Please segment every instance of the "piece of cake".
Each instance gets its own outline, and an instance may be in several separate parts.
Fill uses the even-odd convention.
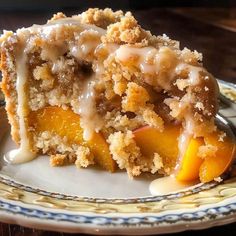
[[[120,11],[90,9],[81,14],[67,18],[63,13],[58,13],[44,25],[34,25],[28,28],[18,29],[15,33],[7,31],[1,36],[1,67],[3,78],[1,86],[5,95],[8,118],[11,125],[11,133],[13,140],[21,147],[8,153],[7,157],[13,164],[31,160],[39,154],[49,154],[51,166],[60,166],[73,163],[78,167],[87,167],[93,164],[97,164],[113,173],[116,168],[125,169],[130,177],[137,176],[144,172],[158,173],[168,175],[174,172],[179,180],[187,181],[199,178],[203,182],[207,182],[221,175],[228,167],[233,157],[234,143],[223,132],[218,130],[215,124],[215,117],[218,107],[217,99],[218,89],[216,80],[202,65],[202,54],[185,48],[181,50],[178,42],[170,39],[166,35],[154,36],[148,31],[142,29],[130,12],[124,13]]]

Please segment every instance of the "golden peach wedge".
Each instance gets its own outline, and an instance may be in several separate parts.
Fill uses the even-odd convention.
[[[184,182],[192,182],[200,179],[201,182],[208,182],[213,180],[223,174],[229,166],[234,156],[235,144],[233,140],[228,137],[224,137],[224,141],[220,141],[220,137],[221,131],[217,131],[205,137],[195,138],[191,138],[185,151],[182,157],[179,157],[178,140],[181,130],[181,126],[169,125],[165,127],[163,133],[154,128],[147,126],[134,130],[134,138],[141,151],[144,156],[151,157],[156,151],[162,158],[165,166],[170,162],[173,169],[173,163],[178,165],[174,173],[177,180]],[[215,153],[211,152],[206,157],[199,152],[200,147],[206,147],[209,145],[217,151]]]
[[[137,129],[133,131],[134,137],[136,143],[140,148],[141,151],[144,156],[149,157],[153,156],[154,153],[157,153],[162,157],[164,166],[168,166],[172,167],[175,165],[179,150],[178,149],[178,138],[180,134],[181,128],[179,125],[167,125],[169,126],[165,126],[165,128],[163,132],[161,132],[153,127],[147,126]]]
[[[36,132],[50,131],[62,137],[66,137],[69,143],[74,143],[83,145],[88,146],[91,150],[95,157],[95,161],[103,168],[111,172],[115,172],[116,164],[110,154],[108,145],[105,140],[102,134],[98,133],[94,133],[92,138],[88,141],[84,141],[83,136],[83,130],[80,125],[80,119],[79,115],[74,113],[71,109],[65,110],[59,107],[48,106],[40,110],[31,112],[28,118],[30,126],[35,127]]]
[[[221,137],[222,133],[221,131],[217,131],[204,137],[205,143],[206,145],[210,145],[216,147],[216,150],[214,155],[208,155],[204,157],[204,161],[201,166],[199,174],[201,182],[208,182],[213,180],[221,175],[227,170],[231,163],[235,155],[235,144],[234,140],[233,140],[227,136],[226,135],[222,141]]]
[[[203,138],[192,138],[189,143],[185,152],[181,160],[180,161],[180,165],[176,171],[176,179],[183,182],[187,182],[194,181],[198,179],[199,179],[199,171],[200,167],[203,162],[203,159],[198,155],[199,147],[200,147],[205,144]]]

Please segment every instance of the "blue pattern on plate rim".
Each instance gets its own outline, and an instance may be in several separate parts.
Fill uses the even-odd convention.
[[[29,208],[18,205],[8,202],[4,201],[0,199],[0,216],[4,212],[31,218],[46,220],[52,220],[58,222],[65,222],[79,224],[109,226],[109,225],[120,226],[134,227],[138,225],[142,225],[153,226],[163,224],[173,224],[180,221],[184,222],[199,221],[214,219],[217,219],[223,216],[236,216],[236,200],[233,202],[226,205],[215,207],[210,207],[203,210],[198,210],[190,212],[175,213],[167,214],[161,216],[155,215],[150,215],[140,214],[140,216],[123,217],[121,216],[102,216],[98,214],[93,216],[84,215],[80,214],[69,214],[61,212],[52,212],[33,208]],[[68,199],[72,198],[74,200],[75,196],[68,196],[61,194],[51,193],[37,189],[34,189],[24,185],[19,184],[13,181],[5,179],[6,182],[11,181],[12,186],[16,185],[16,186],[28,191],[35,192],[57,198],[61,198],[68,197]],[[125,199],[125,203],[139,202],[154,201],[159,201],[161,196],[155,197],[149,197],[137,199]],[[114,201],[114,199],[99,199],[93,198],[79,197],[78,200],[89,201],[93,202]],[[178,193],[174,194],[166,195],[165,198],[171,199],[181,196],[186,193]],[[117,199],[115,200],[123,201],[123,199]],[[1,176],[0,181],[4,182]],[[193,191],[197,191],[195,188]]]
[[[192,212],[176,214],[167,214],[162,216],[158,216],[152,215],[142,217],[118,217],[94,216],[90,216],[79,214],[73,214],[58,213],[41,210],[22,207],[18,205],[13,204],[6,202],[0,200],[0,209],[9,213],[15,214],[19,214],[26,217],[32,217],[40,219],[49,220],[60,221],[79,224],[105,225],[117,225],[128,226],[145,225],[152,226],[161,224],[166,223],[175,223],[180,221],[187,222],[199,220],[214,219],[218,218],[221,216],[226,216],[234,214],[236,211],[236,202],[226,205],[218,207],[214,207],[203,210]]]

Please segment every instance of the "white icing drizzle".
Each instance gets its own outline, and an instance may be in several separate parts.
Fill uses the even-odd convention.
[[[164,46],[159,48],[159,50],[153,47],[146,47],[140,48],[129,45],[121,45],[116,51],[116,58],[120,61],[124,63],[130,63],[130,61],[139,68],[142,73],[152,75],[158,75],[157,79],[162,80],[162,86],[168,88],[168,84],[172,81],[175,76],[180,74],[183,71],[188,71],[188,81],[189,85],[194,86],[200,83],[199,74],[201,72],[205,72],[204,68],[187,64],[183,62],[179,59],[177,59],[177,55],[170,49]],[[159,73],[163,70],[168,73],[168,78],[165,76],[163,81],[162,75]]]
[[[42,26],[47,27],[49,27],[54,25],[58,26],[59,25],[76,25],[80,27],[84,30],[92,30],[97,31],[100,35],[104,35],[106,32],[106,30],[102,28],[95,25],[83,23],[81,23],[81,21],[79,17],[75,18],[70,17],[64,18],[54,20]]]
[[[157,85],[161,86],[164,90],[169,90],[172,82],[176,75],[174,72],[178,62],[177,55],[174,51],[169,48],[165,46],[161,47],[157,49],[151,46],[147,47],[138,48],[131,45],[122,45],[116,52],[116,58],[124,64],[129,64],[131,60],[133,65],[134,65],[143,73],[143,77],[146,82],[151,85],[157,86]],[[156,76],[156,80],[154,84],[150,83],[149,76]]]
[[[76,38],[76,44],[72,46],[70,50],[72,55],[76,58],[80,59],[81,61],[82,59],[87,60],[88,58],[88,56],[93,57],[96,47],[101,43],[100,41],[101,35],[99,32],[92,29],[88,30],[85,30],[80,33]],[[88,35],[90,36],[88,39]]]
[[[177,163],[175,167],[175,171],[179,171],[178,170],[180,166],[179,166],[186,150],[190,141],[192,137],[192,135],[193,134],[189,133],[188,129],[185,129],[180,135],[178,139],[178,147],[179,151],[177,161]]]
[[[27,132],[25,124],[25,119],[27,116],[27,112],[26,108],[27,106],[27,102],[25,94],[25,87],[27,82],[27,78],[28,72],[26,63],[27,58],[25,53],[24,51],[24,47],[23,47],[19,49],[19,51],[16,56],[16,71],[17,77],[16,84],[17,98],[18,104],[17,109],[17,113],[19,120],[19,127],[20,143],[20,147],[17,149],[11,150],[10,152],[6,153],[4,159],[8,162],[15,164],[26,162],[30,161],[36,157],[36,154],[31,152],[30,149],[29,138],[28,140]]]
[[[94,54],[97,58],[106,56],[113,55],[115,51],[119,48],[119,45],[117,44],[111,43],[107,44],[103,43],[99,43],[101,44],[98,44],[94,51]],[[96,60],[95,62],[94,60],[93,67],[95,68],[93,68],[96,75],[98,77],[102,76],[102,75],[104,72],[104,68],[103,61]]]
[[[96,103],[95,99],[96,99],[94,88],[95,82],[94,74],[89,80],[88,82],[86,81],[81,95],[79,97],[79,108],[77,112],[80,116],[80,124],[83,129],[83,136],[84,140],[89,140],[91,139],[94,132],[99,132],[99,131],[102,127],[104,123],[103,121],[97,112],[96,105]]]
[[[204,72],[205,70],[205,69],[200,67],[194,66],[184,63],[179,63],[177,67],[175,68],[175,72],[177,75],[181,73],[181,71],[186,70],[188,71],[188,75],[189,79],[188,81],[190,85],[194,86],[200,83],[199,74],[200,72]]]
[[[133,46],[127,45],[121,45],[116,51],[116,58],[120,61],[125,63],[129,63],[129,61],[131,61],[140,69],[142,73],[149,74],[156,74],[158,71],[156,64],[154,64],[155,56],[157,55],[158,51],[153,47],[148,47],[138,48]],[[152,62],[149,61],[153,60],[152,61]]]
[[[68,48],[62,47],[61,52],[52,48],[47,48],[42,52],[42,56],[51,60],[55,60],[58,56],[68,50],[73,56],[79,60],[85,59],[89,56],[89,62],[92,62],[94,66],[94,74],[91,78],[86,80],[83,87],[82,93],[79,97],[79,108],[77,112],[81,118],[81,126],[84,130],[84,139],[89,140],[92,136],[93,132],[99,132],[103,124],[101,117],[97,114],[96,105],[96,96],[94,88],[96,78],[104,72],[103,63],[98,63],[96,57],[100,50],[105,50],[106,58],[111,55],[115,56],[115,59],[124,63],[130,63],[130,60],[143,74],[152,75],[159,75],[158,79],[162,78],[162,86],[167,88],[170,83],[176,75],[180,74],[182,70],[188,70],[188,80],[191,85],[195,85],[199,83],[199,72],[205,69],[189,65],[180,61],[174,51],[164,46],[157,49],[151,46],[139,48],[131,45],[119,45],[111,43],[107,44],[101,42],[101,36],[105,34],[105,30],[94,25],[82,24],[79,17],[76,18],[64,18],[52,21],[44,25],[34,25],[26,29],[19,30],[23,34],[27,32],[41,34],[41,36],[47,40],[52,32],[62,25],[71,25],[76,26],[75,42],[67,46]],[[27,135],[24,118],[26,116],[25,107],[26,99],[24,95],[24,87],[27,79],[26,56],[24,52],[24,46],[18,56],[17,63],[17,83],[18,105],[17,113],[19,118],[21,144],[20,148],[9,153],[6,158],[12,162],[17,163],[33,159],[35,155],[29,151],[29,141]],[[179,140],[179,146],[180,150],[185,150],[189,135],[191,133],[190,128],[186,127],[187,132],[182,135]],[[88,32],[93,35],[93,40],[85,37]],[[166,72],[163,78],[159,73],[163,70]],[[169,75],[166,77],[166,73]]]
[[[43,36],[47,38],[50,33],[53,29],[57,28],[62,25],[66,25],[70,26],[73,25],[78,27],[77,31],[78,30],[82,31],[88,29],[86,30],[91,30],[91,29],[98,32],[102,35],[106,33],[106,30],[103,29],[94,25],[83,23],[81,23],[80,18],[76,18],[68,17],[67,18],[63,18],[51,21],[46,24],[42,25],[40,25],[34,24],[33,26],[26,28],[22,28],[29,30],[31,33],[40,32],[42,35]]]
[[[156,179],[150,183],[149,188],[150,193],[155,196],[160,195],[164,195],[172,193],[189,189],[198,183],[196,182],[189,182],[191,183],[180,182],[176,180],[175,176],[171,175],[171,176],[164,177]]]

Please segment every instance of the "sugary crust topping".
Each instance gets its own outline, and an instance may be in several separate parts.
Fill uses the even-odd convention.
[[[160,170],[160,169],[164,168],[164,166],[162,158],[158,153],[154,153],[153,163],[153,167],[151,169],[151,173],[153,174]]]
[[[136,164],[137,160],[141,157],[140,149],[137,146],[133,138],[133,135],[131,131],[127,131],[127,133],[117,132],[110,135],[108,139],[110,151],[112,154],[113,158],[117,163],[120,169],[126,169],[128,174],[130,177],[139,175],[141,172],[142,167],[141,166]]]
[[[54,14],[52,18],[49,20],[48,19],[48,23],[59,19],[66,18],[66,15],[64,13],[60,12],[59,12],[55,14]]]
[[[141,86],[140,86],[133,82],[129,82],[127,86],[127,90],[125,91],[126,95],[126,96],[123,97],[122,102],[122,108],[124,112],[134,112],[139,115],[141,115],[146,124],[157,128],[163,131],[163,127],[164,123],[162,119],[157,113],[153,111],[153,106],[152,106],[146,103],[150,100],[150,99],[149,95],[145,88]]]
[[[77,148],[75,155],[76,153],[77,158],[75,162],[76,167],[79,168],[83,167],[85,168],[92,164],[94,164],[94,155],[93,155],[88,147],[80,146],[79,145],[78,150]]]
[[[155,36],[150,33],[150,31],[143,30],[134,17],[131,12],[124,12],[120,10],[113,12],[110,8],[102,9],[95,8],[91,8],[81,14],[72,16],[71,18],[79,20],[82,23],[88,24],[95,25],[102,28],[107,30],[105,35],[101,37],[102,42],[107,43],[112,43],[123,44],[127,43],[129,44],[133,44],[139,47],[149,46],[150,45],[155,47],[162,46],[169,46],[173,48],[178,48],[178,42],[170,39],[166,35],[160,36]],[[61,12],[58,13],[53,15],[53,17],[47,22],[52,22],[58,20],[68,17]]]
[[[18,118],[16,114],[17,107],[17,103],[16,84],[16,74],[14,60],[13,50],[17,41],[15,35],[14,37],[13,32],[5,31],[2,37],[0,37],[6,41],[1,41],[0,53],[1,51],[0,64],[0,68],[2,72],[2,82],[0,83],[0,87],[2,90],[5,96],[6,105],[5,107],[8,115],[8,119],[11,126],[11,135],[13,139],[18,145],[19,141],[20,143]],[[4,46],[9,45],[6,47]]]
[[[104,9],[104,10],[96,8],[91,8],[81,14],[81,22],[84,23],[89,24],[93,24],[99,27],[106,29],[109,25],[114,23],[120,20],[123,15],[124,15],[122,11],[120,10],[115,12],[113,11],[109,8]]]
[[[129,118],[126,114],[122,114],[121,111],[117,111],[113,110],[115,111],[107,112],[104,118],[105,120],[105,127],[109,134],[115,131],[121,131],[123,132],[129,130],[133,130],[139,127],[141,127],[145,125],[145,121],[140,117]]]
[[[88,165],[94,164],[94,157],[92,153],[90,151],[88,147],[86,147],[74,144],[73,145],[69,144],[67,140],[54,133],[48,132],[49,131],[45,131],[38,134],[38,135],[34,137],[35,141],[35,146],[44,153],[46,153],[50,155],[50,164],[53,166],[61,166],[69,164],[74,164],[79,168],[84,167],[88,167]]]
[[[40,85],[43,90],[45,90],[52,89],[54,84],[54,78],[48,65],[45,63],[40,66],[36,66],[36,67],[33,71],[33,75],[36,80],[40,80],[42,81]]]
[[[146,35],[144,30],[142,30],[140,26],[130,12],[128,12],[121,18],[119,22],[112,24],[107,27],[107,31],[106,35],[102,38],[102,42],[107,43],[113,43],[122,44],[127,43],[132,44],[141,43],[143,41]],[[144,40],[143,42],[145,45]]]
[[[66,154],[62,154],[56,153],[58,154],[54,154],[50,155],[50,165],[54,167],[58,166],[62,166],[74,163],[75,161],[75,156],[71,154],[65,153]],[[56,149],[55,151],[57,151]]]
[[[113,158],[117,163],[120,169],[126,169],[129,176],[131,179],[133,176],[137,176],[141,174],[141,172],[150,172],[153,174],[163,169],[164,166],[162,158],[158,153],[154,153],[153,157],[149,158],[143,157],[138,146],[136,144],[133,138],[133,134],[130,130],[126,132],[116,132],[110,135],[108,139],[108,141],[110,144],[110,151],[112,154]]]
[[[198,156],[202,157],[203,158],[209,157],[209,156],[213,157],[215,156],[217,151],[217,147],[212,145],[211,145],[207,144],[209,145],[200,146],[198,152]]]
[[[165,130],[164,129],[164,122],[162,118],[150,107],[146,107],[148,108],[144,109],[142,113],[143,119],[147,125],[148,124],[150,126],[155,128],[161,131]]]
[[[11,31],[9,31],[3,30],[3,34],[0,36],[0,46],[3,42],[7,41],[7,39],[11,37],[11,35],[12,37],[14,33]]]
[[[132,112],[136,112],[140,110],[140,108],[144,108],[149,100],[150,99],[149,96],[148,92],[141,86],[140,86],[133,82],[129,82],[127,86],[127,88],[125,92],[126,94],[122,101],[122,108],[125,112],[128,111]]]
[[[165,172],[169,171],[160,165],[162,158],[156,154],[149,162],[141,154],[132,137],[132,130],[141,126],[149,125],[163,131],[165,123],[172,121],[181,122],[197,136],[201,136],[215,129],[214,119],[217,109],[217,86],[213,77],[201,65],[202,55],[196,51],[191,51],[186,48],[180,50],[178,42],[170,39],[165,35],[161,36],[154,36],[149,31],[145,31],[130,12],[124,13],[120,11],[114,12],[110,9],[100,10],[96,8],[87,11],[79,15],[68,18],[62,13],[56,13],[46,26],[34,26],[30,28],[18,30],[16,34],[5,32],[1,39],[2,68],[5,78],[2,86],[7,99],[9,109],[8,113],[15,133],[18,129],[16,112],[13,108],[17,98],[12,99],[7,86],[14,86],[16,76],[10,72],[15,71],[14,58],[8,55],[14,55],[18,42],[23,34],[27,39],[27,46],[25,50],[29,59],[27,64],[30,76],[29,83],[29,106],[31,110],[35,111],[47,105],[69,108],[78,113],[81,103],[78,99],[87,83],[96,75],[96,82],[94,88],[86,94],[95,93],[95,108],[101,118],[106,122],[101,131],[110,144],[110,149],[120,168],[126,168],[130,175],[137,175],[144,171],[161,171]],[[48,142],[48,138],[43,133],[41,137],[37,137],[36,146],[44,152],[50,153],[50,146],[59,146],[59,155],[53,154],[52,163],[59,165],[68,162],[67,154],[72,151],[74,161],[78,167],[93,164],[93,157],[87,148],[79,147],[68,149],[54,140],[55,144]],[[75,158],[81,155],[81,159]]]

